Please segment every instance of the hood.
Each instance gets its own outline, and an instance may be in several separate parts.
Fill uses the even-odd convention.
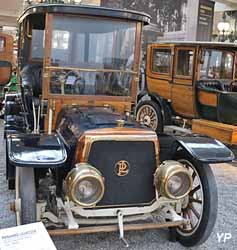
[[[63,137],[66,141],[72,143],[73,141],[76,142],[81,136],[85,132],[90,130],[110,128],[116,128],[119,120],[124,120],[124,128],[142,128],[146,130],[150,130],[150,129],[139,124],[134,120],[114,111],[110,108],[104,107],[66,107],[61,110],[58,116],[57,123],[57,130]]]

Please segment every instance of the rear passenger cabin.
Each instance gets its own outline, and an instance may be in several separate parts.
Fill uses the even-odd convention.
[[[236,61],[237,49],[235,44],[191,42],[174,42],[170,43],[166,43],[149,45],[147,51],[147,63],[146,76],[147,89],[150,94],[155,94],[165,99],[170,104],[175,116],[179,116],[189,119],[199,119],[199,125],[202,120],[206,120],[210,122],[216,122],[212,126],[216,127],[216,123],[227,124],[232,126],[237,124],[237,80]],[[195,132],[199,132],[204,133],[203,130],[199,131],[195,125]]]

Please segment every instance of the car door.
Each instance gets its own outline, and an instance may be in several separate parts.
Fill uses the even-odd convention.
[[[147,84],[148,92],[157,94],[167,100],[171,100],[171,85],[170,83],[172,79],[173,61],[173,46],[171,45],[150,45],[148,46],[147,57],[147,68],[146,72],[147,76]]]
[[[196,112],[195,107],[195,90],[194,81],[195,69],[196,51],[195,47],[187,47],[177,46],[175,49],[174,75],[171,90],[171,100],[172,106],[176,114],[189,118],[194,117]]]

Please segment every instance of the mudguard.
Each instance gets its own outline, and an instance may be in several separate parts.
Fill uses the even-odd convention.
[[[67,158],[67,153],[63,143],[60,139],[58,135],[55,134],[53,135],[23,134],[19,135],[11,135],[7,137],[7,145],[8,159],[10,164],[19,167],[47,168],[58,168],[63,166]]]
[[[231,150],[228,149],[225,145],[218,141],[214,139],[207,137],[191,135],[181,136],[176,136],[165,134],[161,134],[163,135],[158,135],[160,146],[160,158],[161,162],[166,160],[175,159],[175,155],[177,154],[178,150],[183,150],[192,157],[196,160],[201,162],[208,163],[219,163],[230,162],[234,159],[234,155]]]
[[[186,137],[176,137],[176,139],[180,146],[184,149],[195,159],[202,162],[209,163],[219,163],[230,162],[235,158],[234,155],[231,150],[228,149],[224,144],[217,140],[208,137],[196,136],[190,136]]]
[[[157,103],[161,109],[162,117],[165,125],[169,125],[173,122],[172,121],[171,115],[172,117],[172,112],[167,104],[167,102],[162,97],[155,93],[148,93],[147,91],[143,91],[141,92],[140,92],[137,99],[138,99],[138,102],[144,98],[144,101],[146,97],[147,98]]]
[[[158,95],[155,93],[148,93],[147,91],[143,91],[139,93],[137,98],[138,102],[144,98],[147,98],[152,100],[156,102],[161,108],[163,111],[163,98]]]

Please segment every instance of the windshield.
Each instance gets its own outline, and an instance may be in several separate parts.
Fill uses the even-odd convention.
[[[135,38],[135,23],[131,23],[118,21],[91,18],[56,16],[53,23],[52,50],[51,58],[52,60],[52,65],[59,66],[64,66],[95,69],[107,69],[128,70],[132,70],[133,66]]]
[[[203,51],[202,58],[202,62],[200,74],[200,79],[224,79],[228,80],[233,78],[233,69],[234,57],[234,53],[228,51],[220,50],[208,49],[204,49]]]
[[[125,22],[118,20],[112,20],[95,18],[54,16],[53,27],[51,55],[51,65],[55,71],[51,71],[51,80],[50,91],[54,94],[95,95],[130,96],[131,92],[131,85],[133,77],[135,44],[136,23]]]

